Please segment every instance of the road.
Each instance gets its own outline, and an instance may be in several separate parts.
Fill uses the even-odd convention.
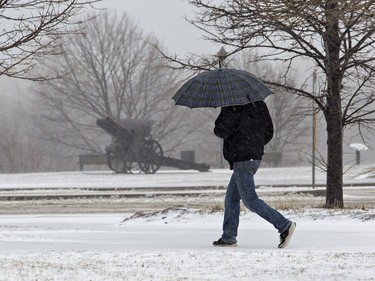
[[[36,189],[0,190],[0,214],[27,214],[50,213],[125,213],[158,210],[177,206],[204,209],[222,209],[225,192],[225,187],[192,187],[190,188],[172,188],[118,189],[84,189],[80,188],[56,189]],[[280,187],[263,186],[257,189],[258,195],[272,206],[281,209],[308,207],[323,207],[325,200],[325,190],[322,186],[315,189],[306,186]],[[346,207],[355,208],[375,208],[375,187],[364,186],[344,187],[344,198]]]

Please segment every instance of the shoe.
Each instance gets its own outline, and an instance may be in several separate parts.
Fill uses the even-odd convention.
[[[278,248],[285,248],[289,243],[294,232],[296,227],[296,223],[294,222],[292,222],[289,226],[287,230],[286,230],[280,234],[280,245],[279,243]]]
[[[218,240],[213,242],[214,247],[215,246],[219,246],[224,247],[233,246],[231,247],[237,246],[237,242],[226,242],[221,238],[219,239]]]

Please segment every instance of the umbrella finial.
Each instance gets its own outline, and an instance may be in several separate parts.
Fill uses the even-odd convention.
[[[219,69],[222,69],[222,63],[227,56],[227,54],[228,54],[224,48],[225,47],[221,47],[221,49],[219,51],[216,56],[219,58]]]

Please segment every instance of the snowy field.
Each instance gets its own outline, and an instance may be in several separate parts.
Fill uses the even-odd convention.
[[[212,246],[212,241],[218,239],[221,233],[222,211],[212,212],[208,210],[178,207],[156,212],[130,213],[125,212],[99,213],[52,214],[47,212],[18,215],[1,212],[12,201],[0,208],[0,275],[0,280],[9,281],[28,280],[110,280],[177,280],[317,280],[375,280],[375,208],[339,210],[335,211],[309,207],[292,210],[280,210],[290,219],[297,222],[297,228],[293,239],[287,249],[278,249],[278,233],[272,226],[252,213],[242,211],[237,247],[217,248]],[[44,189],[65,188],[166,188],[226,185],[231,171],[216,170],[209,173],[198,173],[186,171],[163,171],[154,175],[116,175],[105,172],[88,172],[0,175],[0,189],[25,192],[21,189],[36,189],[41,193]],[[309,184],[311,177],[310,168],[260,169],[255,181],[260,185],[284,185],[278,189],[296,189],[296,184]],[[366,194],[373,194],[374,166],[366,166],[353,169],[344,176],[346,184],[366,184]],[[279,195],[268,186],[265,192],[261,186],[259,194],[268,194],[268,199]],[[324,173],[317,172],[317,183],[324,183]],[[161,200],[157,198],[144,198],[149,202]],[[185,197],[179,197],[178,206]],[[185,200],[203,200],[194,197]],[[16,204],[27,204],[20,201]],[[207,201],[213,198],[205,197]]]
[[[277,249],[278,235],[275,229],[252,213],[242,213],[237,247],[219,248],[211,246],[211,242],[219,237],[222,213],[211,214],[189,209],[175,209],[157,213],[138,215],[132,218],[131,215],[107,214],[76,215],[4,216],[0,217],[0,280],[162,280],[339,280],[375,280],[375,210],[326,211],[314,209],[284,212],[288,217],[297,222],[297,227],[294,238],[286,249]]]
[[[85,171],[81,172],[45,173],[3,174],[0,174],[0,189],[23,188],[100,188],[132,188],[161,187],[165,188],[207,186],[226,186],[232,173],[230,169],[213,169],[208,172],[199,172],[191,170],[161,170],[154,174],[143,174],[138,173],[130,174],[116,174],[110,171]],[[260,167],[255,178],[257,185],[277,186],[282,185],[311,185],[312,179],[312,167],[264,168]],[[349,169],[344,175],[344,184],[350,184],[355,183],[357,184],[370,182],[375,183],[375,165],[361,165]],[[325,184],[326,173],[316,167],[316,184]]]

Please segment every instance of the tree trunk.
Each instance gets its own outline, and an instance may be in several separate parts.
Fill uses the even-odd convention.
[[[331,63],[328,68],[328,90],[327,101],[328,107],[325,112],[325,116],[327,123],[327,184],[326,207],[329,208],[344,208],[343,197],[343,131],[341,101],[341,77],[336,63]]]
[[[343,133],[341,117],[340,110],[339,108],[338,112],[331,112],[327,117],[327,147],[328,151],[327,162],[327,183],[326,206],[328,208],[344,208],[343,195],[343,152],[342,154]]]
[[[327,185],[326,208],[344,208],[343,199],[343,138],[342,111],[341,108],[341,94],[343,74],[340,69],[340,45],[341,47],[339,22],[336,13],[339,8],[336,0],[327,0],[325,4],[326,10],[326,32],[324,37],[326,56],[325,62],[327,79],[327,107],[325,112],[325,116],[327,123],[327,147],[328,151],[327,162]]]

